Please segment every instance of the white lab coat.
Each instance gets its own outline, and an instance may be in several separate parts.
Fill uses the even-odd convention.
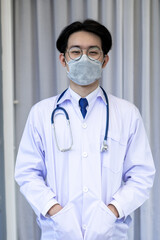
[[[127,239],[127,231],[131,221],[129,214],[142,205],[145,200],[149,197],[149,191],[152,186],[155,172],[154,166],[150,149],[140,114],[136,107],[127,101],[108,95],[109,99],[109,129],[107,142],[109,147],[108,152],[101,153],[100,151],[104,136],[106,124],[106,103],[102,91],[99,87],[94,93],[88,96],[89,106],[85,120],[82,116],[78,104],[78,96],[69,89],[66,92],[60,101],[60,106],[65,108],[69,114],[73,138],[73,145],[71,150],[67,152],[60,152],[57,148],[53,131],[51,124],[51,115],[57,100],[57,96],[44,100],[37,104],[31,109],[21,141],[17,158],[15,173],[16,180],[20,186],[21,191],[25,196],[31,205],[37,215],[37,221],[42,231],[42,240],[48,240],[52,239],[61,240],[116,240]],[[57,113],[55,119],[57,138],[59,144],[63,147],[69,146],[71,141],[68,129],[65,123],[64,115]],[[46,215],[50,207],[57,202],[64,208],[60,212],[51,217]],[[115,215],[111,212],[107,206],[109,203],[113,203],[117,208],[120,214],[120,218],[116,219]]]

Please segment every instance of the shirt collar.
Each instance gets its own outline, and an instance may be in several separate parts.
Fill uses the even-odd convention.
[[[62,92],[59,96],[58,94],[57,101],[59,97],[63,94],[63,95],[58,102],[58,105],[63,103],[64,102],[68,100],[70,101],[71,99],[70,91],[67,90],[69,89],[65,90],[65,91],[64,95]]]
[[[99,85],[95,90],[88,95],[87,94],[86,98],[89,104],[93,101],[92,100],[96,99],[96,97],[99,91]],[[76,101],[78,103],[81,97],[81,96],[76,93],[69,87],[69,89],[71,96],[75,102]]]
[[[99,88],[99,92],[98,90],[97,98],[101,98],[106,106],[107,102],[104,94],[102,89],[101,88],[100,86]]]
[[[75,92],[69,87],[65,93],[59,101],[58,104],[60,104],[68,100],[71,101],[73,100],[74,102],[78,103],[80,98],[82,97]],[[106,100],[104,95],[102,89],[98,86],[96,89],[87,96],[86,97],[88,101],[89,105],[94,99],[98,98],[101,98],[106,105]]]

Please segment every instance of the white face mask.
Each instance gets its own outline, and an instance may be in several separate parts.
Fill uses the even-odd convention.
[[[75,60],[71,60],[68,62],[66,61],[68,65],[69,69],[69,73],[67,70],[67,74],[68,78],[79,85],[88,85],[92,83],[101,78],[102,72],[102,65],[103,63],[97,60],[91,60],[85,55],[83,55],[80,60],[76,61]]]

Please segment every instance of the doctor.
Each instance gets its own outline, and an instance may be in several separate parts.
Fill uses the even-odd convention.
[[[57,41],[57,47],[60,52],[59,60],[66,69],[70,84],[69,88],[61,95],[44,100],[38,103],[31,109],[20,144],[15,169],[15,178],[22,192],[34,210],[37,216],[37,221],[41,229],[41,240],[110,240],[127,240],[127,231],[131,221],[130,213],[142,205],[149,196],[149,192],[153,182],[155,170],[150,149],[140,113],[133,104],[109,94],[105,97],[105,92],[98,86],[101,75],[109,60],[108,53],[111,48],[112,42],[110,33],[104,26],[93,20],[87,20],[83,22],[75,22],[65,28],[61,33]],[[105,136],[107,123],[109,127],[107,133],[106,147],[105,151],[101,151]],[[69,118],[70,128],[67,122]]]

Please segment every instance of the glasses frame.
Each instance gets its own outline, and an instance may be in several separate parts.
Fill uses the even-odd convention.
[[[75,61],[79,61],[83,55],[83,50],[87,50],[84,48],[83,49],[81,48],[76,46],[74,47],[75,46],[71,47],[71,48],[66,50],[66,54],[67,52],[70,59]],[[103,52],[98,46],[92,46],[94,47],[89,47],[86,52],[86,55],[90,60],[94,61],[99,60]],[[89,57],[88,54],[89,50],[93,48],[96,48],[100,50],[100,56],[96,59]],[[75,48],[80,49],[81,53],[81,55],[77,58],[74,59],[70,57],[69,51],[73,48]]]

